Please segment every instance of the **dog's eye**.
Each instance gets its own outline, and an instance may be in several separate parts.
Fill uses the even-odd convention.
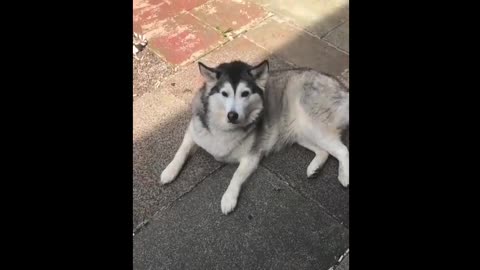
[[[249,94],[249,92],[247,91],[245,91],[241,93],[242,98],[243,97],[247,97]]]
[[[226,92],[222,92],[222,94],[224,97],[228,97],[228,94]]]

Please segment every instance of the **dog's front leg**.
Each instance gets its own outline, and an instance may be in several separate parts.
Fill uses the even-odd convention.
[[[236,206],[238,197],[240,193],[242,185],[255,170],[259,164],[260,158],[259,156],[248,156],[241,159],[239,166],[235,172],[226,191],[223,196],[221,202],[221,209],[224,214],[227,214],[233,210]]]
[[[177,176],[189,156],[195,152],[198,147],[194,141],[191,134],[192,129],[190,125],[185,134],[184,138],[180,147],[176,153],[174,159],[170,163],[164,170],[161,175],[161,181],[160,179],[161,184],[166,184],[174,180]]]

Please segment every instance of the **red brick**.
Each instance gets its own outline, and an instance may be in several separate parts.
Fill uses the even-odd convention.
[[[184,13],[165,21],[158,29],[154,31],[154,37],[149,40],[150,47],[159,54],[163,56],[167,61],[173,64],[181,64],[190,60],[198,57],[221,44],[223,40],[222,36],[214,30],[208,27],[203,24],[190,14]]]
[[[133,31],[136,33],[142,34],[143,33],[141,25],[138,24],[134,24],[133,27]]]
[[[223,0],[214,0],[214,1],[207,3],[192,10],[192,13],[203,21],[222,32],[229,30],[234,31],[239,29],[246,25],[251,23],[266,16],[266,12],[259,6],[253,3],[247,1]]]
[[[139,32],[146,33],[152,30],[156,27],[159,22],[168,18],[173,17],[179,14],[185,10],[190,10],[204,3],[208,0],[134,0],[133,6],[134,28]]]
[[[133,8],[134,10],[137,9],[148,6],[152,5],[151,4],[149,0],[133,0]]]
[[[198,60],[211,67],[217,66],[223,62],[235,60],[241,60],[253,65],[257,64],[266,59],[269,59],[270,69],[273,70],[282,69],[292,67],[280,59],[242,37],[239,37],[217,49]],[[199,73],[198,63],[192,63],[183,67],[182,70],[164,80],[158,88],[171,93],[180,99],[181,99],[190,104],[194,95],[202,85],[204,80]]]

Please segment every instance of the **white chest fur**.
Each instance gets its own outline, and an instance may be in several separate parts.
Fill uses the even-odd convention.
[[[247,154],[253,140],[243,131],[220,131],[212,128],[209,130],[205,129],[199,120],[193,120],[192,131],[192,135],[194,142],[210,154],[217,160],[223,162],[238,162],[241,157]]]

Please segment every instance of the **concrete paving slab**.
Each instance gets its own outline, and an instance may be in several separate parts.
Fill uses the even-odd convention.
[[[336,270],[349,270],[349,255],[347,255],[335,269]]]
[[[339,48],[347,52],[349,52],[349,21],[348,21],[343,24],[329,33],[324,39],[333,44]]]
[[[133,124],[134,139],[133,148],[133,212],[134,228],[144,221],[149,219],[153,214],[189,191],[206,176],[222,165],[217,162],[209,155],[202,150],[198,151],[189,161],[178,177],[177,181],[165,186],[160,186],[159,182],[161,172],[171,160],[179,147],[191,116],[190,109],[188,105],[167,92],[156,91],[148,93],[135,100],[133,114],[134,119]]]
[[[300,1],[296,0],[256,0],[255,2],[262,4],[268,10],[276,14],[280,17],[287,18],[295,24],[309,32],[319,37],[323,37],[330,31],[347,20],[349,17],[349,0],[304,0]]]
[[[245,35],[248,39],[272,53],[279,56],[289,62],[301,67],[309,67],[338,77],[345,69],[349,67],[349,56],[343,52],[338,50],[324,41],[298,29],[285,22],[280,22],[273,18],[269,18],[260,26],[252,30],[248,31]]]
[[[333,219],[313,202],[299,195],[261,166],[245,185],[236,210],[227,216],[222,214],[220,208],[221,198],[236,167],[230,165],[217,171],[197,186],[194,192],[189,193],[177,201],[169,208],[162,211],[140,232],[134,238],[134,250],[133,259],[134,269],[315,269],[326,270],[333,265],[348,247],[348,230]]]
[[[141,60],[133,59],[133,92],[134,100],[138,98],[144,94],[151,91],[155,89],[162,80],[173,73],[173,67],[166,62],[162,60],[150,50],[147,48],[138,54],[138,58]]]
[[[322,170],[320,170],[317,177],[311,179],[307,179],[306,172],[308,165],[314,157],[314,153],[298,145],[294,146],[283,151],[266,158],[262,163],[263,165],[283,180],[289,183],[292,187],[303,195],[315,201],[329,213],[345,226],[349,227],[349,190],[344,188],[338,180],[338,161],[330,156]],[[348,147],[348,130],[343,137]]]

